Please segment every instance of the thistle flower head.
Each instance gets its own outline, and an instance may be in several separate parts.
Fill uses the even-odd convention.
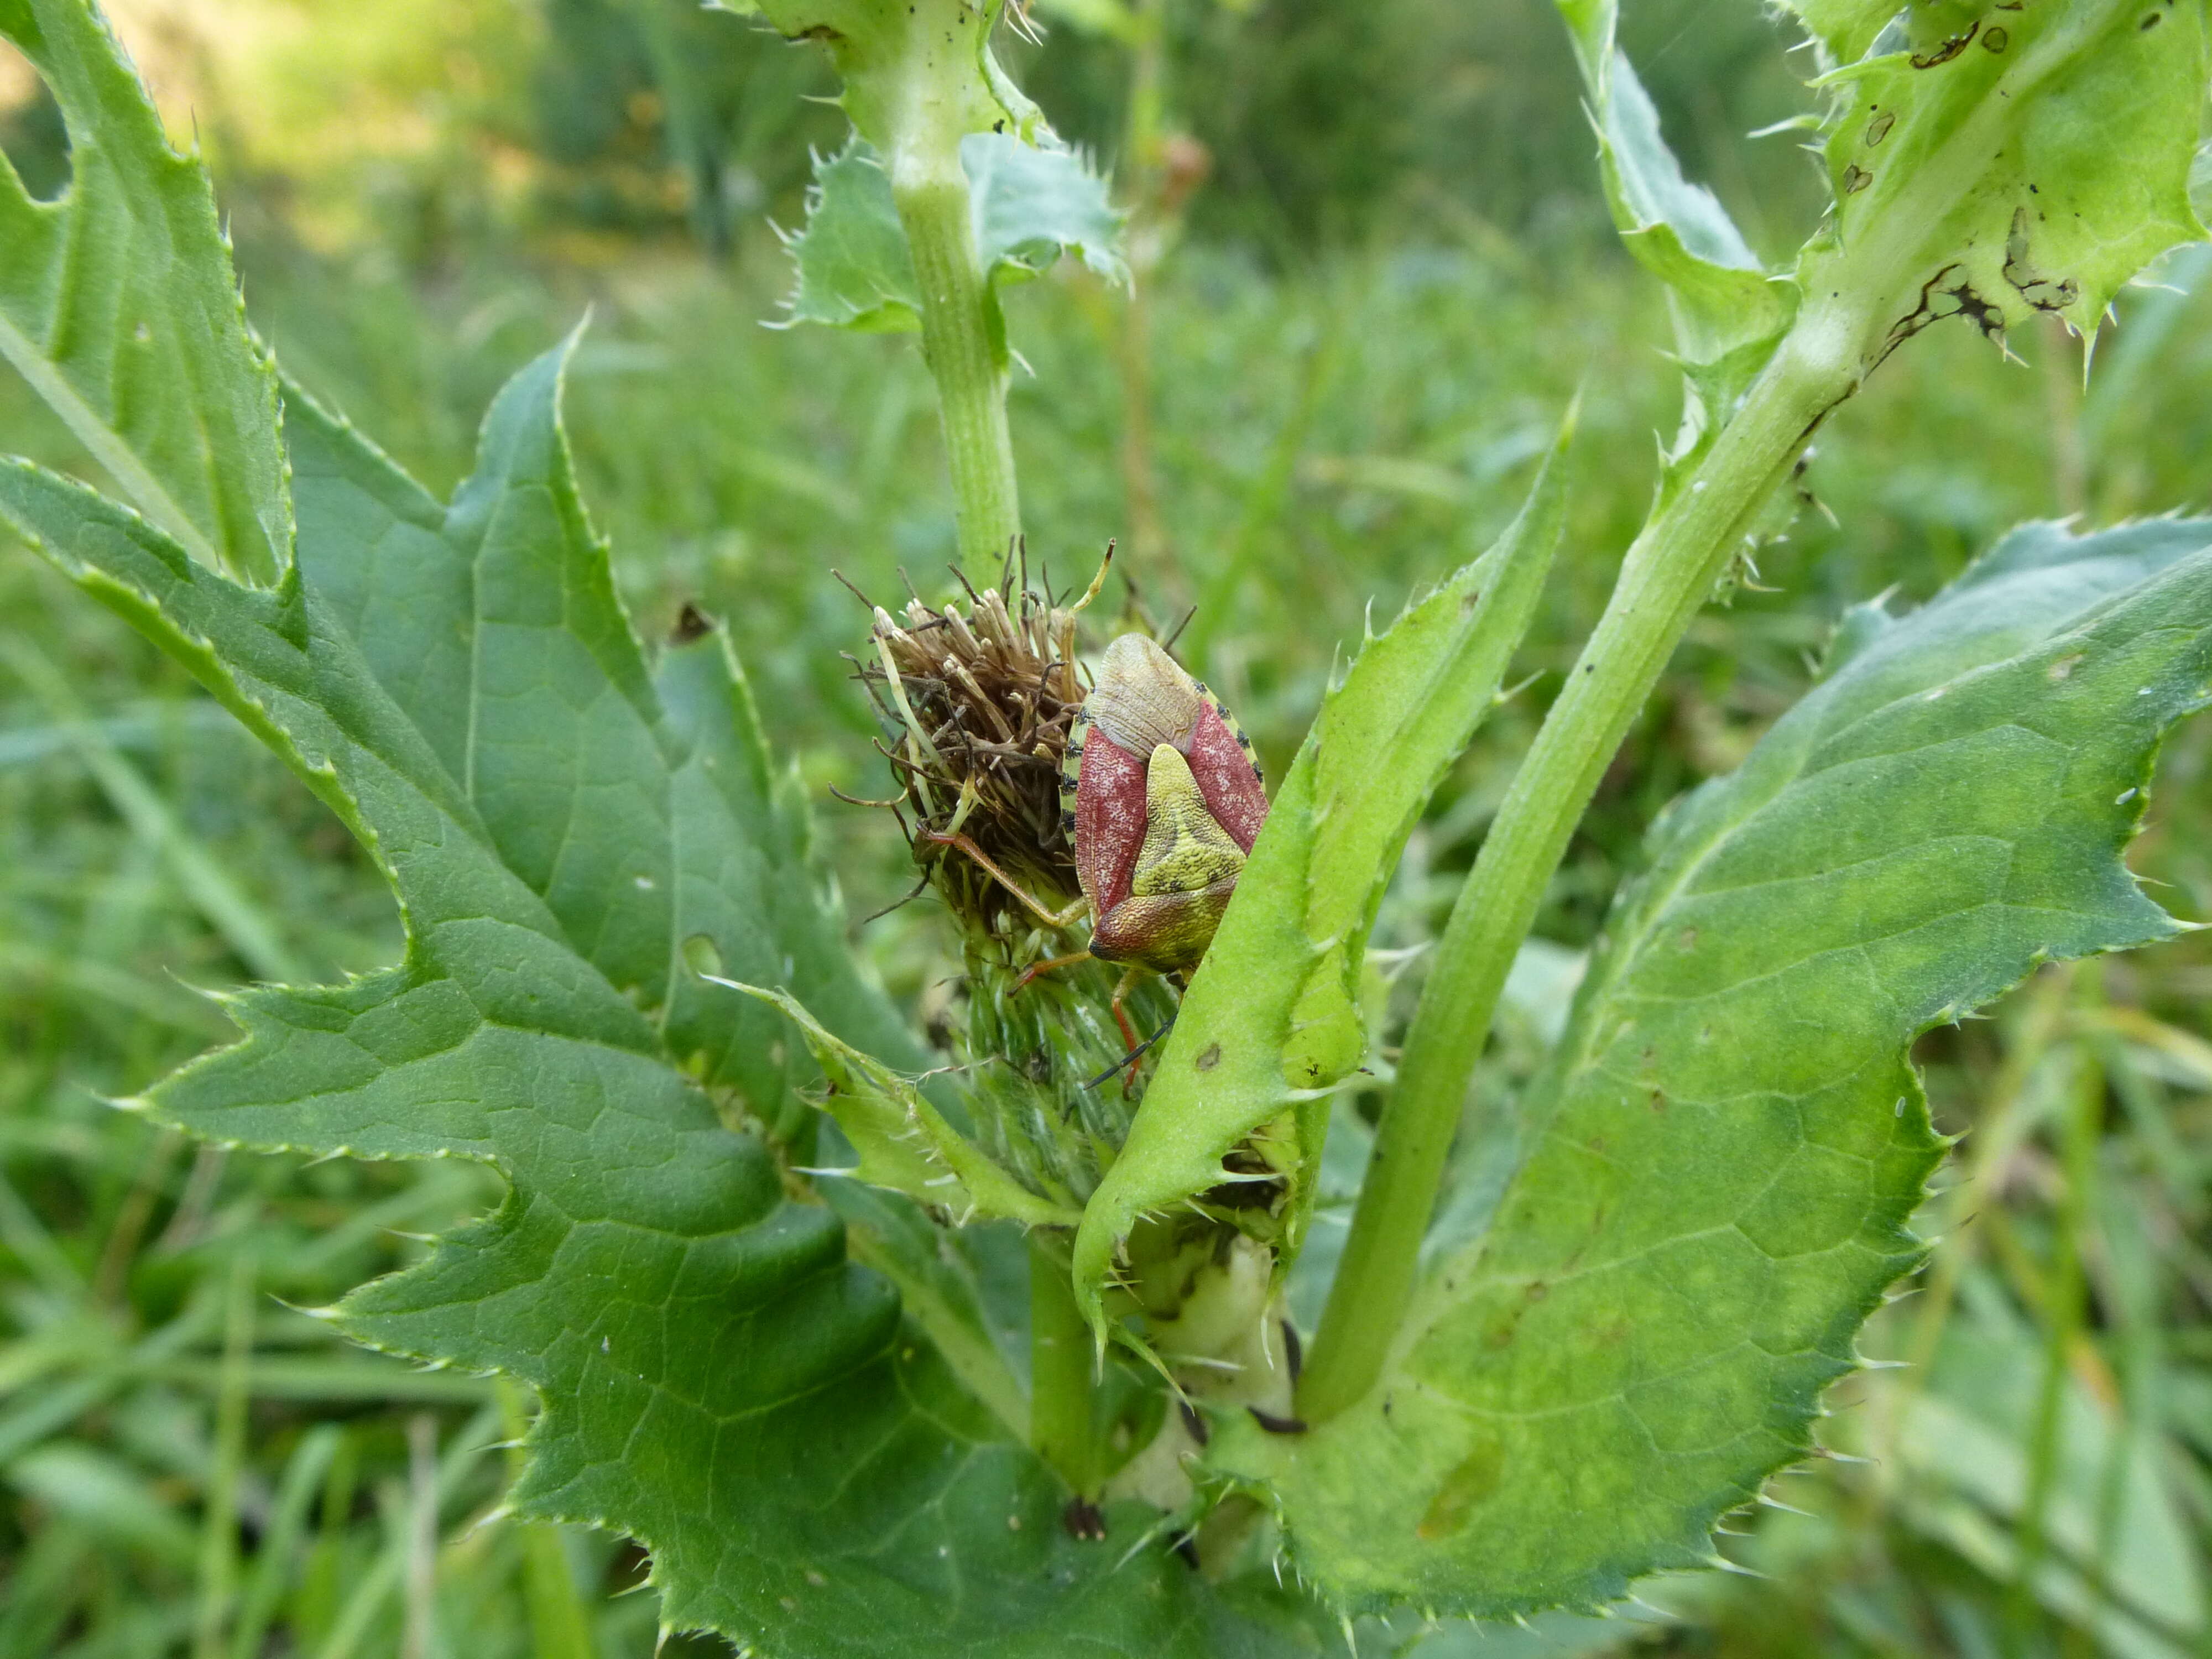
[[[1062,829],[1061,768],[1073,720],[1086,693],[1075,662],[1075,616],[1098,590],[1105,568],[1079,601],[1065,605],[1017,580],[1012,560],[1001,583],[979,591],[966,583],[968,601],[936,607],[914,596],[899,616],[874,605],[870,654],[860,672],[890,733],[882,748],[902,786],[896,802],[912,820],[909,838],[926,878],[970,933],[1015,937],[1036,924],[1018,899],[971,857],[936,838],[960,835],[1043,904],[1056,908],[1079,892],[1073,849]]]

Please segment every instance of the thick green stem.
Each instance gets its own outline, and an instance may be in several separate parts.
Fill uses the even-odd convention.
[[[1676,646],[1735,553],[1747,523],[1792,464],[1822,416],[1856,386],[1858,359],[1846,319],[1808,313],[1793,328],[1707,457],[1630,548],[1607,608],[1528,751],[1455,905],[1431,967],[1378,1132],[1349,1238],[1299,1394],[1299,1415],[1316,1423],[1348,1407],[1372,1388],[1392,1348],[1411,1296],[1420,1246],[1495,1004],[1547,886],[1601,779]]]
[[[1095,1407],[1096,1382],[1091,1334],[1075,1303],[1067,1255],[1041,1232],[1030,1236],[1031,1377],[1030,1438],[1033,1449],[1066,1480],[1079,1498],[1096,1499],[1102,1480]]]
[[[921,291],[924,356],[936,385],[954,495],[960,560],[972,572],[994,571],[1019,531],[1018,500],[1006,404],[1007,376],[1002,323],[977,256],[972,225],[969,183],[959,162],[957,143],[926,157],[902,155],[892,164],[893,195],[909,245]]]

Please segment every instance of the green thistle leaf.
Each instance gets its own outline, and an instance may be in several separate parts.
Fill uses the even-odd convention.
[[[1293,1261],[1316,1193],[1330,1087],[1360,1062],[1366,1038],[1356,1004],[1358,971],[1380,896],[1428,797],[1488,711],[1533,612],[1564,523],[1566,486],[1561,457],[1572,419],[1534,482],[1527,506],[1495,548],[1452,576],[1367,644],[1328,698],[1275,800],[1227,914],[1188,991],[1171,1037],[1121,1155],[1087,1206],[1073,1260],[1079,1305],[1103,1329],[1103,1295],[1121,1244],[1141,1216],[1170,1211],[1229,1178],[1222,1159],[1246,1139],[1288,1112],[1296,1112],[1301,1170],[1278,1255],[1279,1275]]]
[[[1484,1617],[1607,1601],[1643,1573],[1711,1561],[1710,1526],[1808,1450],[1820,1390],[1854,1366],[1853,1337],[1885,1288],[1923,1254],[1905,1227],[1941,1151],[1906,1048],[1915,1036],[1987,1002],[2044,961],[2123,949],[2180,932],[2124,866],[2163,732],[2205,702],[2212,665],[2212,522],[2163,520],[2076,539],[2055,525],[2012,534],[1936,601],[1900,622],[1870,606],[1856,613],[1826,678],[1769,732],[1739,772],[1700,788],[1652,832],[1650,872],[1621,896],[1553,1066],[1522,1113],[1522,1160],[1482,1239],[1443,1258],[1428,1276],[1382,1382],[1355,1407],[1296,1438],[1224,1421],[1213,1437],[1214,1466],[1273,1497],[1301,1572],[1344,1606],[1376,1608],[1400,1600]]]
[[[834,157],[817,157],[805,225],[788,240],[798,279],[787,305],[790,321],[819,323],[866,332],[919,329],[921,301],[914,264],[895,204],[889,175],[872,146],[856,133]],[[1040,274],[1067,253],[1111,282],[1126,283],[1128,275],[1120,252],[1121,216],[1111,205],[1105,179],[1091,171],[1079,155],[1054,143],[1034,144],[1000,133],[978,133],[961,141],[961,162],[969,179],[977,262],[993,287]]]
[[[1287,1600],[1255,1622],[1211,1601],[1158,1539],[1129,1557],[1152,1512],[1123,1505],[1110,1549],[1072,1540],[1058,1522],[1066,1491],[1018,1437],[1019,1396],[976,1326],[977,1295],[959,1254],[920,1250],[937,1230],[899,1198],[866,1198],[864,1255],[891,1279],[850,1261],[840,1212],[788,1197],[776,1156],[723,1113],[790,1127],[811,1117],[792,1088],[812,1081],[778,1013],[690,971],[697,959],[796,992],[845,1044],[916,1071],[927,1056],[854,969],[731,658],[703,629],[648,665],[614,599],[604,550],[582,516],[556,416],[562,349],[518,375],[487,420],[478,472],[441,506],[335,419],[295,404],[302,551],[280,589],[252,591],[197,566],[153,525],[23,462],[0,464],[0,512],[64,572],[185,665],[344,819],[387,875],[408,929],[404,963],[332,988],[258,988],[226,1000],[246,1037],[156,1086],[146,1110],[221,1143],[377,1158],[468,1157],[496,1168],[510,1188],[499,1211],[440,1240],[422,1265],[356,1291],[334,1312],[340,1328],[368,1345],[530,1382],[544,1402],[514,1502],[523,1515],[614,1527],[650,1547],[667,1621],[800,1655],[1060,1654],[1070,1639],[1127,1656],[1267,1651]]]
[[[1828,229],[1808,246],[1798,275],[1809,306],[1838,299],[1867,319],[1856,345],[1869,363],[1931,321],[1962,315],[1994,336],[2043,312],[2094,337],[2117,290],[2166,248],[2203,237],[2188,190],[2209,67],[2206,23],[2202,0],[2075,0],[2022,7],[2015,3],[1919,8],[1893,29],[1863,3],[1799,5],[1831,68],[1819,83],[1829,101],[1824,154],[1836,204]]]
[[[251,581],[272,581],[291,558],[293,528],[280,440],[276,378],[267,356],[249,332],[205,166],[170,149],[158,115],[103,21],[83,0],[0,0],[0,34],[23,52],[51,88],[69,130],[71,184],[57,201],[35,200],[4,155],[0,167],[0,350],[139,508],[201,562]]]

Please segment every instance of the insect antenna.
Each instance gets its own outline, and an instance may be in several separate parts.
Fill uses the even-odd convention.
[[[1160,1028],[1133,1048],[1111,1067],[1081,1085],[1084,1089],[1094,1091],[1138,1061],[1174,1028],[1176,1015],[1172,1012]]]

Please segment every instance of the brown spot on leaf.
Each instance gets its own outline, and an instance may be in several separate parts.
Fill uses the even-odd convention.
[[[1500,1488],[1505,1454],[1503,1443],[1486,1435],[1446,1476],[1416,1526],[1417,1537],[1429,1542],[1454,1534],[1466,1527],[1474,1510]]]

